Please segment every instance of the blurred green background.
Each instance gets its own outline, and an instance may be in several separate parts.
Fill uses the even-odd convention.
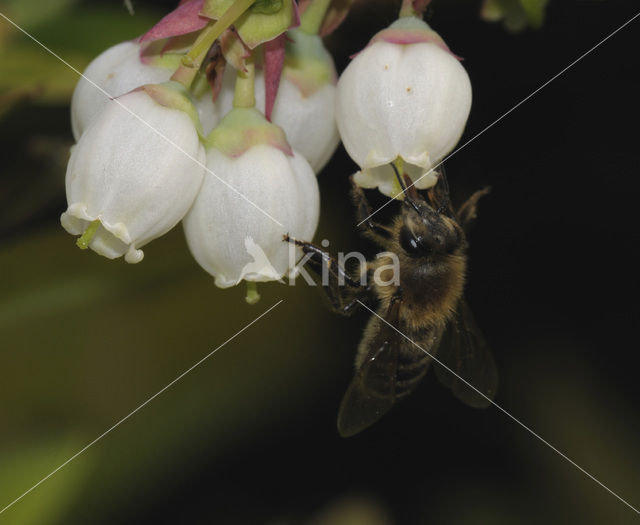
[[[346,441],[335,430],[336,409],[352,374],[352,358],[367,316],[344,319],[327,312],[316,289],[275,285],[261,286],[262,300],[256,307],[244,303],[244,289],[219,290],[189,256],[180,228],[146,247],[144,263],[132,266],[78,250],[57,221],[65,206],[64,171],[72,140],[68,105],[77,75],[0,18],[0,508],[4,507],[276,302],[279,306],[1,515],[0,524],[123,523],[310,524],[633,523],[637,515],[495,408],[477,412],[458,403],[430,375],[412,396],[371,429]],[[467,296],[494,350],[502,381],[496,401],[628,501],[640,506],[638,343],[637,206],[638,25],[636,20],[446,163],[456,201],[485,184],[493,185],[471,238],[471,261]],[[631,1],[556,1],[549,3],[544,24],[529,12],[532,2],[502,1],[503,24],[480,20],[480,1],[434,0],[427,19],[463,60],[474,84],[474,105],[462,144],[634,15],[638,5]],[[107,46],[137,36],[172,8],[171,1],[134,0],[132,16],[121,1],[4,0],[0,10],[79,70]],[[317,239],[330,238],[332,250],[376,251],[356,233],[347,188],[353,165],[341,149],[319,177],[323,205]],[[327,41],[341,70],[373,33],[392,21],[399,2],[360,1],[342,28]]]

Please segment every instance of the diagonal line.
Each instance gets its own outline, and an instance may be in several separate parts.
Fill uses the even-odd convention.
[[[228,183],[217,175],[205,165],[157,129],[151,125],[119,101],[117,97],[113,97],[102,88],[41,42],[6,16],[0,11],[0,16],[33,41],[81,77],[88,81],[92,85],[110,99],[117,103],[117,104],[167,142],[198,165],[205,169],[207,173],[211,174],[231,190],[255,208],[283,228],[283,224]]]
[[[609,488],[571,459],[510,413],[458,374],[395,327],[373,310],[357,299],[357,302],[393,329],[404,338],[426,354],[433,360],[471,388],[502,412],[559,455],[608,492],[635,512],[640,515],[640,511],[633,506]]]
[[[406,191],[435,170],[447,160],[474,141],[499,122],[515,110],[580,61],[640,16],[639,12],[587,51],[580,56],[518,103],[459,147],[426,172],[420,177],[406,188],[399,192],[397,196],[388,200],[387,202],[374,211],[366,218],[359,222],[357,226],[361,225],[396,199],[400,195],[405,193]]]
[[[276,303],[213,350],[199,361],[186,370],[164,387],[100,435],[42,479],[10,503],[0,510],[0,515],[60,470],[120,425],[185,376],[201,364],[212,356],[219,350],[283,302],[282,299]]]

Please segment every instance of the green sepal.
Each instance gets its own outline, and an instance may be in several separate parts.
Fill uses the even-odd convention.
[[[275,14],[279,12],[282,8],[283,4],[283,0],[256,0],[250,9],[253,13],[260,14]]]
[[[162,68],[170,70],[174,70],[178,68],[181,64],[182,54],[170,53],[164,53],[166,54],[151,55],[147,55],[142,58],[142,63],[158,68]]]
[[[267,145],[277,148],[287,155],[292,156],[293,152],[286,138],[284,131],[278,126],[268,121],[261,112],[254,108],[233,108],[210,134],[205,141],[205,145],[208,149],[213,148],[217,149],[229,157],[237,158],[253,147],[259,145]]]
[[[321,38],[317,35],[308,34],[299,29],[291,29],[287,34],[291,37],[291,41],[287,41],[283,73],[286,78],[296,85],[305,98],[310,96],[326,84],[337,82],[336,73],[331,56],[324,46]]]
[[[229,64],[238,71],[246,71],[246,61],[251,55],[247,50],[238,34],[234,31],[226,30],[220,37],[219,41],[222,53],[228,65]]]
[[[243,14],[235,21],[234,25],[243,41],[252,50],[262,43],[272,40],[287,30],[293,22],[293,8],[291,0],[258,0]],[[216,20],[222,16],[235,0],[206,0],[202,11],[202,15]]]
[[[190,48],[193,44],[196,38],[196,33],[189,34],[165,39],[156,40],[142,44],[142,51],[140,55],[140,61],[144,64],[167,69],[175,70],[180,66],[182,57]]]
[[[415,17],[402,17],[395,21],[390,26],[374,35],[368,44],[368,46],[380,41],[404,45],[416,43],[433,43],[447,52],[451,52],[446,44],[439,34],[432,29],[427,23],[422,20]]]
[[[160,84],[148,84],[142,86],[133,91],[143,91],[149,95],[154,101],[162,106],[182,111],[190,117],[200,137],[204,139],[204,134],[197,110],[194,104],[190,93],[185,86],[178,82],[171,80]]]

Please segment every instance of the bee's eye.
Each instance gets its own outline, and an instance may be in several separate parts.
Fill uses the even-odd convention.
[[[408,255],[413,256],[423,256],[427,254],[428,248],[418,239],[406,228],[402,228],[400,232],[400,244],[403,249]]]

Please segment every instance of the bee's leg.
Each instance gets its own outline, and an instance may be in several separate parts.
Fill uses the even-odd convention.
[[[362,223],[361,226],[366,234],[373,240],[379,243],[384,243],[392,234],[391,230],[387,227],[371,220],[372,208],[367,200],[363,190],[357,185],[351,176],[351,194],[356,210],[356,218],[358,223]]]
[[[283,238],[284,241],[294,244],[302,249],[303,253],[311,255],[307,261],[312,270],[321,277],[324,266],[328,271],[329,278],[334,277],[337,282],[345,284],[351,287],[360,287],[360,284],[349,276],[349,275],[328,252],[317,246],[309,242],[293,238],[286,234]],[[328,286],[325,282],[324,286]]]
[[[339,287],[335,285],[335,282],[331,282],[331,284],[322,288],[332,307],[335,312],[346,316],[350,316],[361,308],[362,303],[366,303],[370,301],[371,297],[371,286],[360,286],[359,288],[345,287],[346,286]]]
[[[458,221],[466,233],[471,224],[477,216],[477,206],[479,200],[490,192],[490,187],[486,187],[473,193],[460,207],[457,213]]]
[[[285,234],[284,241],[292,243],[300,247],[305,255],[309,255],[307,263],[314,273],[314,279],[321,287],[333,310],[343,315],[350,315],[356,311],[360,305],[360,301],[365,301],[371,290],[369,286],[365,286],[351,278],[345,270],[329,253],[311,243],[293,238]]]

